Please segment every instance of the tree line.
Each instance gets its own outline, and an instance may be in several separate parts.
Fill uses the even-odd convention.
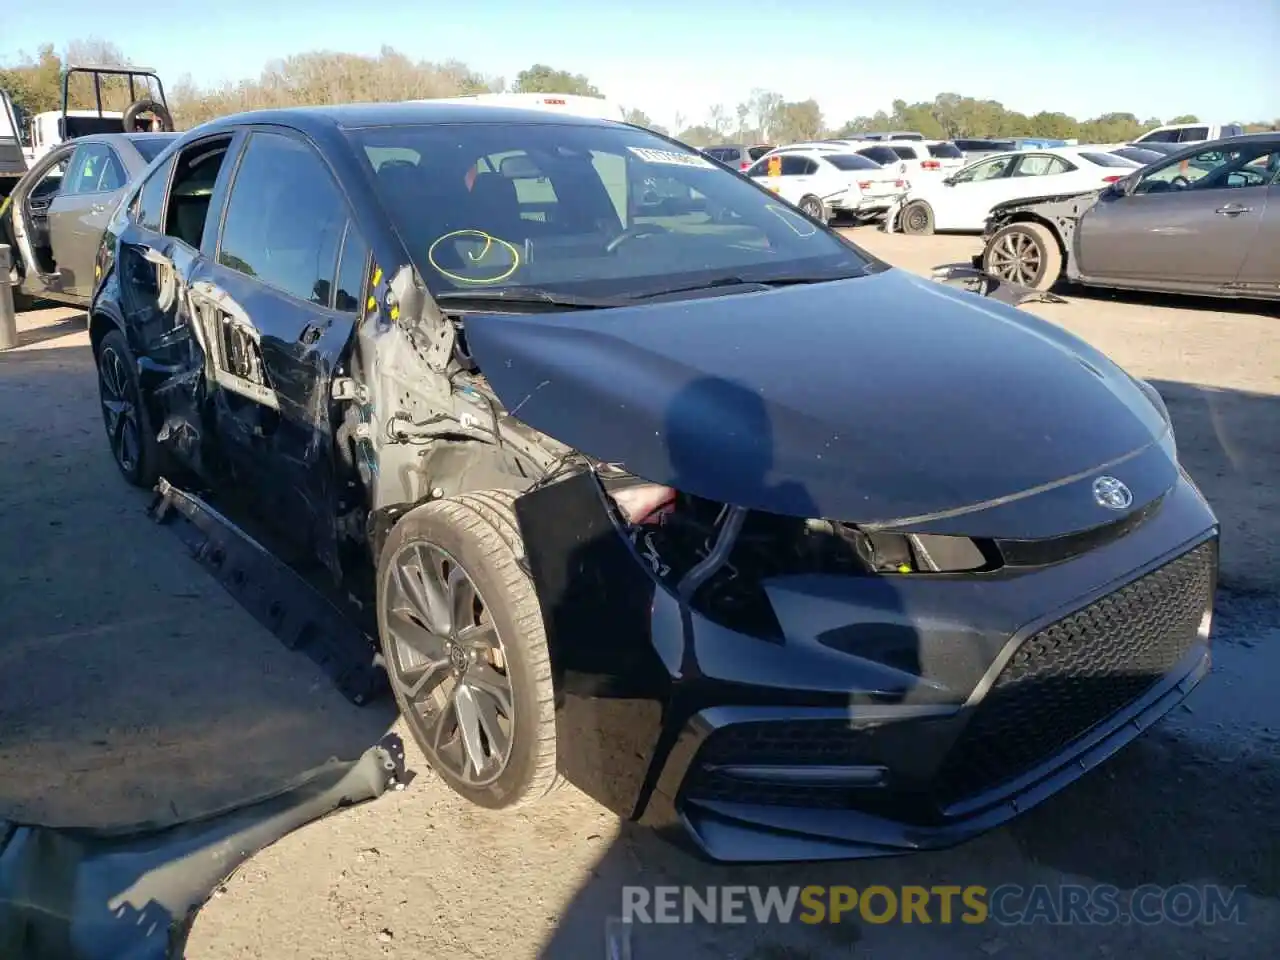
[[[188,74],[165,92],[178,129],[186,129],[219,116],[247,110],[295,105],[422,99],[502,91],[603,95],[587,77],[539,63],[519,72],[513,80],[478,73],[461,62],[414,59],[386,45],[375,57],[323,50],[299,54],[268,63],[257,78],[210,87],[199,87]],[[1028,136],[1098,142],[1128,141],[1163,122],[1155,116],[1142,120],[1132,113],[1115,112],[1082,121],[1061,112],[1045,111],[1030,115],[1010,110],[998,102],[942,92],[930,102],[893,101],[891,108],[831,125],[814,99],[787,101],[778,93],[758,88],[736,106],[714,105],[700,118],[677,114],[671,127],[678,139],[699,147],[718,142],[786,142],[898,129],[915,130],[931,138]],[[0,89],[6,90],[20,111],[31,114],[60,108],[62,71],[66,64],[124,65],[130,62],[116,45],[93,39],[70,42],[61,54],[51,43],[0,68]],[[73,108],[93,108],[95,95],[89,77],[73,75],[69,91]],[[128,101],[128,89],[122,80],[105,79],[101,85],[104,109],[122,109]],[[638,106],[627,109],[628,120],[667,134]],[[1248,131],[1280,129],[1280,119],[1243,124]],[[1193,122],[1196,116],[1169,117],[1167,122]]]

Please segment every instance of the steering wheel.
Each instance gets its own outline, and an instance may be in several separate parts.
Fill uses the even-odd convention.
[[[1188,189],[1191,185],[1189,179],[1182,175],[1177,175],[1169,181],[1171,187],[1178,189]]]
[[[647,236],[659,235],[669,233],[668,229],[656,224],[640,224],[628,228],[610,240],[605,247],[605,252],[609,254],[613,253],[625,242]]]

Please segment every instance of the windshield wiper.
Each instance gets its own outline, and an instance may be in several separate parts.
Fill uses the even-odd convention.
[[[728,287],[744,287],[743,292],[750,292],[750,288],[777,288],[787,286],[829,282],[862,276],[862,273],[844,273],[835,275],[805,275],[770,277],[751,279],[735,276],[720,277],[710,281],[678,287],[662,289],[637,295],[632,298],[638,300],[658,298],[663,296]]]
[[[524,306],[540,306],[569,309],[596,309],[620,306],[620,301],[601,298],[594,298],[556,292],[540,288],[526,286],[468,290],[452,290],[434,294],[438,302],[455,304],[496,302]]]

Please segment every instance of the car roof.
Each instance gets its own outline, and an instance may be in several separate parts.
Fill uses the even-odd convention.
[[[183,135],[177,132],[160,132],[138,133],[121,131],[108,133],[93,133],[75,137],[58,145],[76,146],[85,143],[103,143],[108,145],[117,146],[123,144],[132,145],[140,141],[154,141],[167,143],[177,139]]]
[[[308,131],[324,128],[358,129],[374,127],[445,124],[517,123],[599,126],[617,122],[588,117],[486,103],[442,99],[436,101],[350,104],[264,109],[230,115],[210,121],[199,129],[211,131],[250,124],[280,124]]]

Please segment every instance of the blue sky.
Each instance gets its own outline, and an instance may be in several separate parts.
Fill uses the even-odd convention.
[[[386,43],[417,59],[460,59],[481,72],[509,78],[535,61],[589,76],[606,95],[669,126],[679,112],[687,123],[701,122],[714,102],[731,108],[757,86],[775,90],[788,99],[817,98],[830,125],[889,106],[893,99],[924,100],[944,91],[995,99],[1027,113],[1056,108],[1083,119],[1110,110],[1128,110],[1141,118],[1189,113],[1218,122],[1280,117],[1280,0],[1238,0],[1225,6],[1199,0],[1067,0],[1006,0],[984,4],[937,0],[811,0],[802,3],[713,0],[646,0],[616,5],[565,0],[383,0],[355,4],[336,0],[168,0],[122,20],[119,5],[87,0],[58,0],[56,19],[34,3],[5,4],[0,62],[50,41],[60,48],[71,39],[95,37],[116,42],[134,62],[157,68],[171,85],[187,72],[202,85],[256,76],[269,58],[320,48],[372,54]]]

